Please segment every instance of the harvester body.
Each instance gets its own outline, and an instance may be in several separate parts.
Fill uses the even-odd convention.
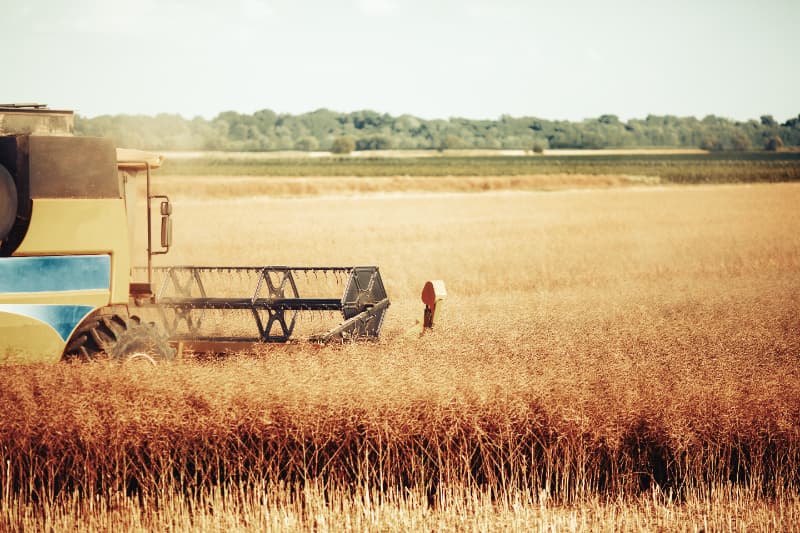
[[[0,360],[15,362],[59,359],[76,326],[97,309],[127,304],[131,260],[124,194],[117,171],[116,151],[112,140],[72,136],[72,112],[20,107],[0,109],[0,182],[4,183],[0,198],[0,217],[14,218],[12,224],[0,229],[0,326]]]
[[[51,110],[39,105],[0,105],[0,362],[56,361],[66,357],[91,358],[101,352],[124,358],[132,351],[153,349],[169,359],[174,351],[166,345],[167,335],[172,344],[192,342],[212,350],[215,343],[284,342],[292,338],[302,314],[334,313],[341,317],[331,328],[307,337],[317,340],[378,337],[389,301],[377,267],[194,266],[153,267],[152,256],[168,252],[172,239],[172,206],[168,197],[150,193],[150,172],[162,163],[159,155],[117,148],[110,139],[72,136],[72,112]],[[146,178],[147,247],[145,268],[133,269],[133,236],[137,218],[136,179]],[[339,293],[310,294],[303,291],[311,279],[332,280]],[[250,317],[246,330],[226,327],[227,317],[236,312]],[[153,245],[153,215],[161,217],[160,249]],[[209,328],[210,315],[222,314],[214,328]],[[244,281],[237,293],[229,291],[236,279]],[[160,202],[158,213],[152,213],[152,202]]]

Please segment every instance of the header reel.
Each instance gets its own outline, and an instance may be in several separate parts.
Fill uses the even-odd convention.
[[[199,351],[218,349],[226,344],[233,348],[235,344],[288,342],[291,338],[299,336],[318,342],[342,341],[352,339],[374,339],[378,337],[389,302],[378,268],[374,266],[342,267],[207,267],[177,266],[152,269],[155,292],[153,299],[139,303],[148,319],[159,322],[172,340],[181,343],[184,347]]]

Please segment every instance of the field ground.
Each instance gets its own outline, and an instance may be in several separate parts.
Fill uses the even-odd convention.
[[[355,151],[349,154],[353,157],[404,158],[431,157],[460,157],[523,156],[532,156],[532,151],[520,150],[460,149],[449,149],[444,151],[430,150],[381,150]],[[318,158],[334,156],[331,152],[318,151],[314,152],[295,151],[247,152],[203,151],[172,151],[163,153],[169,159],[227,158],[246,159]],[[670,155],[707,154],[709,151],[698,149],[613,149],[593,150],[547,149],[540,156],[587,156],[610,155]]]
[[[298,177],[262,176],[159,176],[154,179],[155,187],[166,194],[178,197],[195,197],[221,199],[234,199],[254,196],[265,197],[349,196],[369,194],[392,195],[414,193],[451,193],[501,191],[550,191],[570,189],[604,188],[626,186],[658,185],[662,180],[657,176],[607,175],[579,174],[551,174],[547,175],[508,176],[412,176],[353,177],[307,176]]]
[[[218,185],[206,182],[196,191],[185,183],[174,189],[175,249],[163,260],[173,264],[240,265],[379,265],[392,302],[380,342],[320,347],[303,344],[271,346],[218,362],[185,361],[157,369],[108,369],[104,365],[7,368],[0,377],[0,454],[4,459],[0,529],[175,529],[424,530],[745,531],[795,530],[800,522],[800,215],[800,184],[630,187],[585,190],[359,195],[334,194],[283,198],[255,195],[248,181],[242,193],[217,196]],[[421,340],[405,333],[422,312],[418,290],[428,278],[445,279],[449,294],[441,323]]]

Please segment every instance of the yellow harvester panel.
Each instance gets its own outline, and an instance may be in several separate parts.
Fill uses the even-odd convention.
[[[5,364],[31,363],[38,362],[57,362],[60,358],[64,348],[65,342],[54,328],[35,318],[14,313],[7,313],[0,310],[0,365]]]
[[[129,293],[130,267],[130,254],[126,213],[123,199],[73,199],[34,199],[33,204],[31,222],[24,240],[15,252],[14,256],[88,255],[108,254],[111,256],[110,301],[102,304],[127,304]]]

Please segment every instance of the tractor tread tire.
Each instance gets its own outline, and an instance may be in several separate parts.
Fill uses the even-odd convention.
[[[152,361],[168,361],[175,358],[175,350],[169,346],[167,337],[152,323],[142,323],[138,317],[134,316],[127,318],[115,314],[90,317],[79,326],[67,345],[62,358],[69,361],[90,361],[104,359],[119,362],[124,362],[131,358],[140,354],[147,354],[147,358]]]

